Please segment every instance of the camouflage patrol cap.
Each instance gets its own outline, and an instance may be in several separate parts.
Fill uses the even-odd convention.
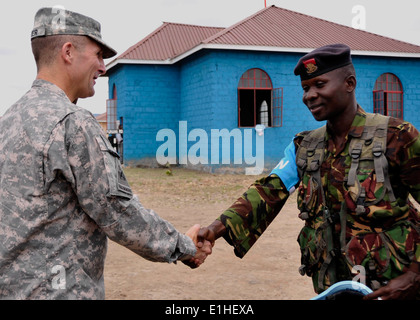
[[[102,39],[101,32],[101,26],[99,22],[91,18],[75,12],[70,11],[60,7],[50,7],[48,8],[42,8],[36,13],[34,21],[34,27],[31,34],[31,40],[38,37],[42,37],[54,35],[75,35],[88,36],[99,44],[103,49],[103,58],[110,58],[116,55],[118,53],[106,44]]]
[[[344,44],[330,44],[316,49],[302,57],[297,64],[294,70],[294,75],[300,75],[301,80],[307,80],[348,65],[352,64],[350,47]]]

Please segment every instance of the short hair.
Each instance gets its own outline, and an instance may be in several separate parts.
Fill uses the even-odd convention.
[[[31,42],[32,50],[34,56],[38,71],[39,71],[41,67],[49,66],[54,60],[64,44],[70,42],[78,49],[83,49],[85,46],[87,37],[83,36],[73,35],[53,35],[51,36],[34,38]]]
[[[338,69],[339,70],[338,72],[342,75],[343,79],[347,79],[350,76],[354,76],[356,79],[356,72],[353,64],[350,64]]]
[[[351,76],[353,76],[355,80],[355,90],[357,85],[356,73],[355,68],[353,64],[350,64],[335,70],[340,80],[344,82],[345,81]],[[354,89],[353,94],[355,91]]]

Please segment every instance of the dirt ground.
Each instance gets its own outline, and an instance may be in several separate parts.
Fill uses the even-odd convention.
[[[182,263],[172,264],[150,262],[140,257],[123,247],[110,241],[105,269],[106,300],[306,300],[314,296],[310,278],[301,276],[297,271],[300,264],[300,254],[296,239],[302,224],[301,220],[297,217],[296,198],[292,195],[279,215],[243,259],[239,259],[234,255],[232,247],[227,244],[224,239],[219,239],[214,246],[212,255],[208,257],[205,263],[197,269],[191,269]],[[133,190],[139,197],[143,205],[156,211],[160,216],[169,221],[180,231],[185,232],[193,225],[198,223],[205,226],[213,222],[216,217],[233,203],[258,177],[241,174],[212,174],[177,168],[173,168],[170,176],[165,169],[126,168],[125,172]]]

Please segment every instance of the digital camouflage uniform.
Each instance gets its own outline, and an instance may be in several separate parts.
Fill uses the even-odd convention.
[[[321,201],[322,195],[318,192],[312,180],[305,176],[301,180],[298,176],[295,155],[303,139],[310,132],[302,132],[296,136],[285,152],[285,157],[270,175],[256,182],[228,209],[218,219],[228,228],[224,238],[234,247],[236,255],[242,258],[262,234],[280,211],[292,191],[297,188],[298,208],[307,215],[304,226],[298,238],[302,254],[302,266],[300,271],[312,277],[315,291],[319,293],[326,289],[335,282],[343,280],[351,280],[357,273],[352,271],[353,266],[364,266],[368,281],[375,281],[381,285],[405,272],[411,261],[420,261],[419,214],[409,199],[409,194],[420,203],[420,140],[418,131],[411,124],[395,118],[390,118],[388,123],[386,157],[388,161],[388,173],[396,201],[392,202],[384,192],[383,183],[377,182],[377,175],[374,168],[361,166],[357,173],[358,183],[349,188],[347,181],[352,159],[349,153],[349,144],[353,138],[360,137],[365,127],[366,113],[359,107],[348,135],[348,140],[343,149],[336,150],[327,130],[325,134],[324,160],[321,165],[320,172],[325,201],[331,215],[333,252],[335,256],[329,264],[324,264],[328,255],[325,218]],[[357,210],[357,197],[363,186],[369,204],[364,206],[363,212]],[[380,201],[376,203],[376,197],[382,197]],[[341,233],[341,228],[345,228],[345,232]],[[284,160],[291,160],[292,165]],[[323,277],[318,279],[321,272]]]
[[[179,232],[169,223],[150,210],[145,209],[131,191],[120,164],[118,155],[113,150],[98,123],[91,113],[71,103],[64,92],[56,86],[44,80],[35,80],[32,89],[7,111],[0,121],[0,297],[4,299],[104,299],[104,265],[108,237],[150,261],[171,262],[194,255],[196,250],[192,240]]]

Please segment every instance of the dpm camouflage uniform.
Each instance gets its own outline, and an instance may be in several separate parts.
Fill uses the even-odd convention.
[[[366,113],[359,107],[348,136],[348,142],[338,150],[326,131],[325,136],[324,159],[321,164],[320,171],[322,187],[325,198],[325,203],[329,210],[332,230],[330,235],[333,247],[328,249],[325,207],[321,202],[322,196],[314,181],[305,176],[301,179],[297,176],[293,183],[283,181],[279,177],[282,173],[275,170],[268,176],[256,182],[228,209],[218,218],[228,230],[224,238],[234,247],[236,256],[243,257],[265,230],[281,209],[289,196],[289,190],[298,187],[297,199],[300,211],[306,215],[305,225],[298,237],[302,255],[301,273],[312,277],[315,291],[321,292],[337,281],[352,279],[361,269],[356,267],[352,274],[353,266],[362,266],[366,273],[369,285],[376,283],[383,284],[405,272],[409,264],[413,261],[420,262],[420,239],[419,234],[420,220],[418,212],[409,200],[409,194],[420,203],[420,140],[418,131],[409,123],[390,117],[386,138],[387,146],[385,155],[388,162],[388,175],[396,199],[392,202],[384,192],[383,184],[378,182],[374,168],[361,168],[357,173],[357,181],[352,188],[348,186],[347,179],[352,159],[349,153],[349,145],[352,139],[361,136],[365,127]],[[357,198],[363,186],[367,200],[362,211],[357,209]],[[291,146],[293,150],[298,150],[304,137],[310,132],[303,132],[296,136]],[[330,250],[334,257],[328,262]],[[279,166],[285,166],[283,160]]]
[[[119,162],[118,155],[113,150],[96,120],[91,113],[71,103],[63,91],[51,83],[36,79],[31,90],[6,112],[0,123],[0,297],[4,299],[104,299],[104,263],[107,247],[107,237],[149,260],[160,262],[173,262],[195,254],[195,247],[190,238],[178,232],[175,228],[152,211],[144,208],[132,193]]]

